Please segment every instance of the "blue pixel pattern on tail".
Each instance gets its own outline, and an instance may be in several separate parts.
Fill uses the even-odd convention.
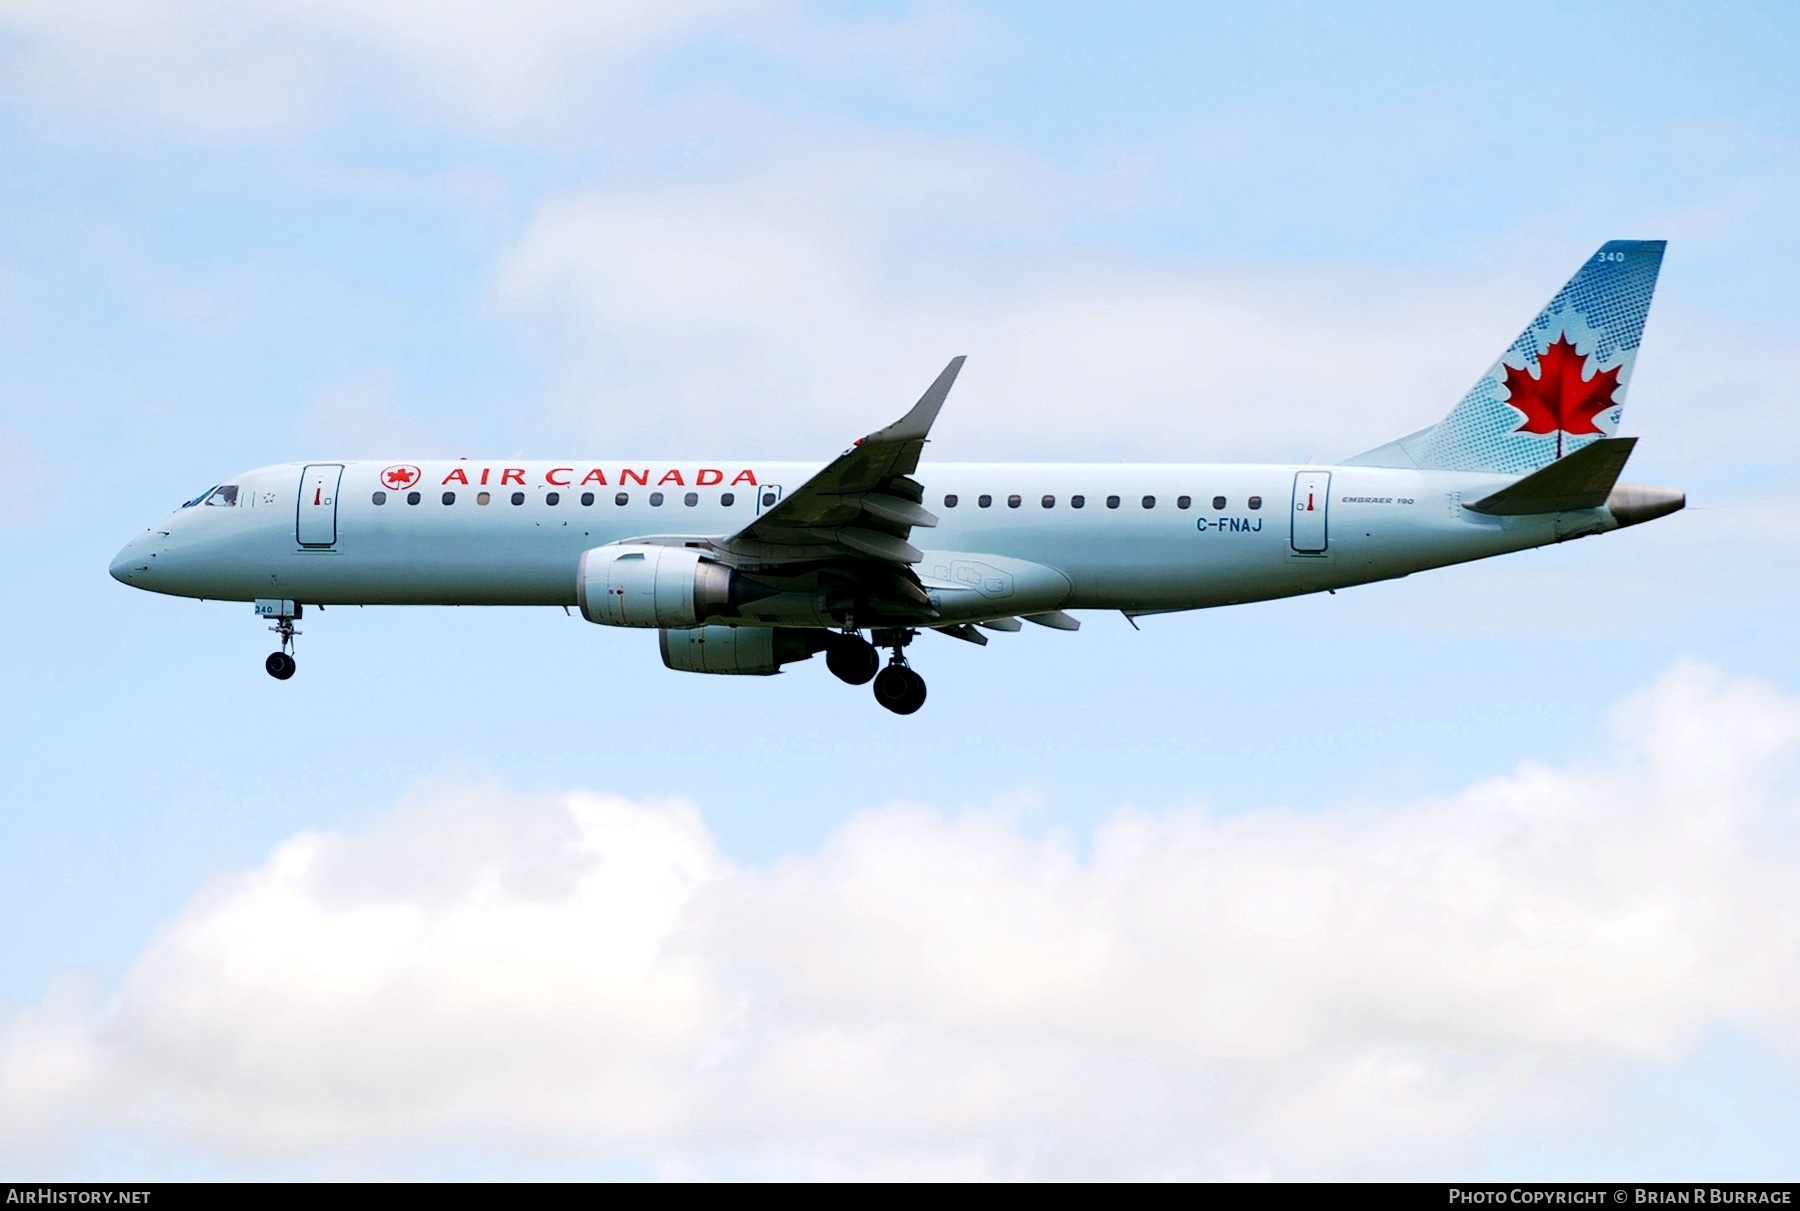
[[[1599,438],[1617,434],[1632,370],[1664,252],[1665,241],[1609,241],[1582,266],[1440,424],[1347,461],[1351,463],[1527,474]],[[1507,365],[1538,378],[1542,354],[1560,339],[1567,339],[1585,359],[1584,379],[1617,367],[1618,384],[1609,407],[1591,420],[1600,433],[1523,432],[1524,412],[1508,403]]]

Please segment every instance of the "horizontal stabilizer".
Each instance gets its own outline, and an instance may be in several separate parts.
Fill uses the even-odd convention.
[[[1505,488],[1465,507],[1475,512],[1500,516],[1533,515],[1592,509],[1604,506],[1636,443],[1637,438],[1602,438],[1536,471]]]

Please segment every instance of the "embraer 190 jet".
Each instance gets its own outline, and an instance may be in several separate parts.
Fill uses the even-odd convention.
[[[870,683],[881,706],[908,715],[923,705],[927,690],[906,652],[926,630],[977,644],[1027,623],[1075,631],[1074,610],[1118,610],[1135,617],[1332,590],[1632,526],[1684,507],[1681,491],[1617,483],[1636,438],[1618,436],[1624,400],[1665,247],[1664,241],[1609,241],[1586,262],[1440,423],[1333,465],[920,463],[927,436],[964,361],[954,358],[910,411],[825,464],[600,458],[551,461],[324,461],[260,467],[202,493],[119,551],[110,573],[132,587],[195,598],[251,601],[281,640],[265,669],[279,680],[294,675],[293,641],[304,604],[564,606],[601,625],[656,630],[667,667],[695,673],[768,675],[823,651],[829,671],[849,684]]]

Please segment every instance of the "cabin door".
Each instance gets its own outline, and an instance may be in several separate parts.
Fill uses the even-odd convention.
[[[326,549],[334,546],[337,535],[337,499],[344,466],[340,464],[307,465],[303,471],[297,508],[296,530],[298,543],[305,548]]]
[[[1295,477],[1291,518],[1291,544],[1294,551],[1301,554],[1325,554],[1328,548],[1328,510],[1330,473],[1322,471],[1300,471]]]

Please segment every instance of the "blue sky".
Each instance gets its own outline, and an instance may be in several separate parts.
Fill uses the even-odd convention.
[[[1064,6],[540,3],[454,12],[392,0],[368,5],[0,5],[0,428],[6,762],[0,768],[0,1172],[20,1177],[145,1175],[1785,1176],[1800,1118],[1792,1007],[1800,996],[1794,755],[1800,751],[1791,386],[1800,367],[1793,16],[1782,6],[1527,5],[1483,15],[1435,6]],[[743,683],[670,674],[649,642],[548,611],[328,610],[305,619],[297,679],[277,685],[257,669],[271,642],[246,607],[131,594],[104,573],[113,551],[170,507],[242,468],[309,457],[732,455],[823,459],[904,409],[952,353],[971,356],[931,450],[940,459],[1332,460],[1437,419],[1588,252],[1614,236],[1671,241],[1624,425],[1643,438],[1629,475],[1689,490],[1692,508],[1652,527],[1322,598],[961,644],[921,639],[930,705],[898,720],[810,665]]]

